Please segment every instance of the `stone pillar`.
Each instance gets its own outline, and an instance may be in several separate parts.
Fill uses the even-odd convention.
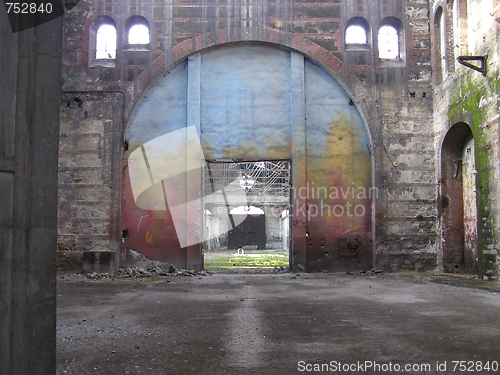
[[[265,221],[266,243],[266,249],[283,249],[283,245],[281,241],[281,222],[280,217],[281,211],[279,206],[273,205],[267,205],[263,207],[265,212]]]
[[[54,374],[56,369],[56,339],[55,335],[56,311],[56,231],[59,116],[59,107],[61,88],[61,63],[62,17],[36,27],[16,33],[12,33],[6,12],[0,11],[0,18],[0,106],[0,243],[0,375],[45,375]]]

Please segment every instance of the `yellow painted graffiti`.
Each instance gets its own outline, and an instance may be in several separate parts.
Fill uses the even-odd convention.
[[[163,234],[165,233],[168,228],[169,227],[157,227],[155,228],[151,228],[147,230],[146,235],[146,242],[150,244],[155,244],[159,242],[159,237]]]

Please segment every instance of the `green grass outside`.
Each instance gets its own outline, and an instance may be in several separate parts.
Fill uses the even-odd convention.
[[[279,251],[267,251],[263,254],[262,251],[245,251],[245,255],[227,254],[205,254],[204,264],[206,269],[238,267],[267,267],[288,266],[289,262],[289,255],[281,250]]]

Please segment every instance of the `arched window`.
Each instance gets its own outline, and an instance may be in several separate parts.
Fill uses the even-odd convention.
[[[444,16],[442,11],[442,7],[441,9],[439,23],[440,48],[440,54],[441,64],[443,72],[443,79],[445,78],[446,72],[446,36],[445,27]]]
[[[149,44],[150,41],[149,36],[149,29],[146,25],[142,24],[135,24],[129,29],[128,34],[128,43],[132,45],[133,44]]]
[[[135,15],[129,18],[126,22],[125,31],[126,35],[125,38],[126,42],[125,45],[126,49],[137,50],[149,49],[150,37],[150,30],[148,21],[144,17]]]
[[[370,39],[369,35],[370,33],[370,28],[368,22],[364,18],[360,17],[354,17],[349,20],[346,27],[345,34],[345,40],[346,48],[349,49],[360,47],[363,48],[368,46]]]
[[[96,35],[96,56],[95,54],[96,59],[116,59],[116,48],[117,44],[116,41],[117,35],[115,26],[109,23],[102,22],[98,27]]]
[[[443,8],[440,5],[436,10],[434,18],[434,28],[436,47],[435,51],[437,72],[437,84],[441,83],[446,77],[446,43],[445,36]]]
[[[345,38],[346,44],[366,44],[367,42],[367,37],[366,30],[362,27],[358,25],[350,25],[346,30],[346,34]]]
[[[400,37],[397,28],[392,25],[387,24],[380,27],[378,35],[379,58],[384,59],[396,59],[400,58],[400,49],[399,45],[400,41]]]
[[[459,11],[458,4],[459,0],[454,0],[452,5],[453,25],[453,33],[454,57],[454,61],[456,61],[460,54],[460,37],[459,16]]]
[[[230,210],[230,214],[233,215],[264,215],[264,210],[258,207],[254,206],[238,206]]]

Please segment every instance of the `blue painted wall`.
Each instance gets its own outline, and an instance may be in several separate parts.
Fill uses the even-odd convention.
[[[309,271],[366,269],[372,264],[371,244],[372,237],[371,214],[372,197],[358,195],[361,188],[368,192],[371,185],[371,163],[370,140],[361,116],[345,91],[334,79],[318,66],[295,52],[261,45],[241,45],[203,51],[170,70],[148,91],[133,115],[126,137],[130,144],[129,155],[139,146],[167,133],[190,126],[196,126],[205,158],[254,160],[263,159],[290,159],[294,170],[292,184],[297,193],[301,188],[309,190],[305,199],[293,197],[295,225],[293,229],[295,268]],[[147,211],[136,206],[132,192],[127,169],[124,170],[123,181],[122,227],[130,232],[125,248],[134,249],[152,258],[168,261],[179,267],[187,266],[193,249],[187,252],[180,247],[169,210]],[[189,182],[197,180],[190,176],[180,181],[179,195],[183,197],[199,197],[200,186]],[[185,148],[183,143],[166,137],[165,150]],[[353,250],[352,240],[348,246],[345,238],[355,238],[358,247]],[[157,236],[152,242],[150,232],[155,227]],[[179,158],[179,164],[188,159],[184,156]],[[338,195],[331,195],[334,188]],[[358,207],[357,215],[353,210]]]

